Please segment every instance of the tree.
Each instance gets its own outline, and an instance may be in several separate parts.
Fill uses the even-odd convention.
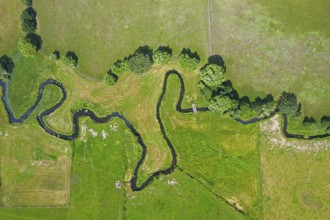
[[[168,47],[164,47],[162,46],[158,48],[155,52],[152,57],[154,62],[156,63],[163,64],[167,64],[171,59],[172,54],[172,50]]]
[[[24,57],[32,57],[36,55],[37,53],[37,49],[35,45],[34,45],[25,38],[20,38],[18,42],[18,48],[21,53]]]
[[[116,84],[116,83],[118,80],[118,76],[114,74],[111,72],[110,72],[106,75],[105,80],[105,81],[108,85],[112,85]]]
[[[213,98],[210,103],[209,109],[212,111],[220,113],[231,112],[237,109],[239,105],[239,104],[238,100],[230,98],[229,96],[222,96],[220,95]]]
[[[14,68],[14,63],[12,59],[6,55],[0,57],[0,78],[3,79],[8,79],[10,78]]]
[[[322,126],[322,127],[326,127],[330,126],[330,116],[324,116],[326,115],[322,116],[321,120],[320,118],[320,122]]]
[[[146,72],[151,68],[152,64],[152,62],[149,56],[148,55],[144,55],[140,53],[136,53],[138,54],[133,55],[128,61],[130,69],[134,72],[137,73],[142,73]]]
[[[297,102],[296,96],[292,93],[282,92],[282,94],[279,99],[278,102],[278,107],[280,113],[293,116],[297,116],[300,112],[300,103]]]
[[[65,64],[73,68],[77,66],[78,64],[78,59],[77,55],[73,52],[72,51],[68,51],[64,57],[62,58],[64,59],[62,59]]]
[[[184,48],[181,52],[179,56],[179,62],[181,67],[192,70],[195,70],[198,66],[200,62],[200,58],[196,51],[193,53],[190,49]]]
[[[36,11],[31,7],[29,7],[23,11],[21,15],[22,26],[22,30],[25,32],[30,33],[35,32],[35,31],[37,27],[36,15],[37,15]]]
[[[125,59],[116,61],[112,67],[111,66],[111,71],[115,74],[120,75],[122,74],[131,72],[130,66],[129,65],[128,60],[126,57]]]
[[[200,72],[201,76],[201,80],[204,84],[205,85],[211,88],[215,88],[218,87],[226,80],[224,74],[224,68],[219,66],[215,64],[208,64],[202,68]]]

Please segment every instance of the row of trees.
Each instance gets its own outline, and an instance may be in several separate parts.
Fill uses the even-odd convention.
[[[20,18],[21,18],[22,30],[27,33],[33,33],[36,31],[37,27],[37,22],[36,18],[37,14],[35,10],[33,9],[32,4],[32,0],[31,2],[29,1],[30,4],[26,4],[29,6],[23,11],[22,12]],[[27,2],[26,0],[25,2]]]
[[[32,57],[36,55],[39,49],[40,50],[42,45],[42,41],[39,35],[35,34],[35,32],[37,28],[37,19],[36,21],[37,12],[33,9],[32,4],[32,0],[21,0],[23,4],[24,4],[28,7],[24,10],[23,10],[20,17],[21,19],[22,30],[28,34],[24,37],[20,38],[18,42],[18,48],[24,57]]]
[[[222,114],[228,114],[233,117],[240,117],[246,115],[253,115],[259,117],[268,116],[276,110],[283,114],[297,118],[304,118],[301,122],[303,125],[308,126],[312,124],[316,124],[316,120],[311,117],[301,117],[301,105],[294,94],[289,92],[283,92],[276,102],[271,94],[270,94],[263,98],[258,97],[252,101],[246,96],[240,98],[237,91],[233,88],[232,83],[228,80],[226,80],[225,74],[226,68],[221,57],[212,56],[212,59],[209,59],[209,63],[200,69],[200,79],[199,86],[203,95],[209,100],[209,108],[211,111],[218,112]],[[323,116],[320,121],[319,127],[320,126],[330,132],[330,116]],[[218,62],[213,62],[214,60],[218,60]]]
[[[117,81],[120,75],[133,72],[137,74],[141,74],[148,71],[154,63],[163,64],[170,62],[172,55],[172,49],[165,46],[160,46],[154,53],[149,46],[144,46],[138,48],[134,53],[125,58],[121,60],[116,61],[109,71],[105,77],[105,81],[110,85],[114,85]]]
[[[226,68],[223,62],[219,62],[217,63],[209,63],[200,69],[200,74],[201,78],[200,79],[199,86],[203,94],[210,102],[209,108],[213,111],[221,113],[227,113],[234,117],[238,117],[243,111],[253,111],[259,116],[269,115],[277,108],[281,113],[289,115],[299,115],[301,107],[297,100],[295,95],[292,93],[283,92],[278,101],[276,103],[272,95],[268,95],[264,98],[257,97],[252,103],[249,98],[245,96],[240,98],[237,91],[233,88],[232,83],[228,80],[226,80],[225,73]]]
[[[170,62],[172,58],[172,49],[167,46],[160,46],[155,52],[148,46],[144,46],[139,48],[132,54],[125,58],[121,60],[116,61],[109,71],[105,78],[105,80],[108,84],[112,85],[116,83],[120,75],[133,72],[139,74],[149,71],[151,67],[154,63],[159,64],[166,64]],[[184,48],[181,52],[178,59],[181,67],[191,70],[196,70],[200,62],[200,58],[197,52],[193,52],[189,49]]]

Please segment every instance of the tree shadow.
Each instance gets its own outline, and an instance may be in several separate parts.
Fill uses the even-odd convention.
[[[215,64],[221,67],[226,71],[226,67],[224,59],[223,60],[222,56],[218,55],[213,55],[209,57],[208,58],[208,64]]]
[[[60,57],[60,52],[57,50],[56,50],[52,53],[52,57],[53,55],[55,59],[59,59]]]
[[[172,49],[168,46],[159,46],[156,51],[164,52],[171,55],[172,57]]]
[[[73,60],[75,63],[74,63],[76,67],[78,64],[78,57],[74,52],[70,51],[68,51],[65,56],[66,57]]]
[[[28,33],[26,36],[26,40],[35,46],[36,46],[36,49],[39,50],[41,49],[43,41],[42,43],[41,35],[40,37],[38,34],[32,33]]]
[[[6,55],[2,55],[4,56],[0,57],[0,64],[1,68],[7,72],[8,73],[12,73],[15,65],[14,64],[13,60],[9,57]]]
[[[137,54],[144,54],[142,55],[147,56],[151,58],[153,54],[153,50],[151,49],[149,45],[143,45],[145,46],[140,46],[139,48],[135,50],[134,55]]]
[[[190,51],[192,50],[188,48],[183,48],[181,52],[181,54],[187,55],[192,58],[194,58],[200,61],[200,57],[196,51],[194,52]]]

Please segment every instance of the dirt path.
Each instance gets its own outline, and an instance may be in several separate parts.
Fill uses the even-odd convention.
[[[212,23],[211,6],[211,0],[208,0],[208,46],[209,56],[213,55],[214,54],[213,49],[212,32]]]

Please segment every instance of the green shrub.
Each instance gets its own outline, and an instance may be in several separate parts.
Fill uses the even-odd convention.
[[[322,126],[322,127],[326,127],[330,126],[330,116],[322,116],[321,120],[320,118],[320,122]]]
[[[216,88],[220,86],[226,79],[225,80],[224,70],[225,72],[224,68],[219,66],[215,64],[208,64],[202,68],[200,72],[201,76],[201,81],[207,86],[211,88]]]
[[[64,56],[62,60],[63,60],[63,64],[64,63],[70,67],[74,68],[75,67],[78,65],[78,59],[77,55],[74,52],[68,51],[65,56]]]
[[[209,108],[212,111],[217,112],[222,114],[226,112],[232,112],[236,110],[238,108],[239,104],[238,100],[231,98],[228,96],[222,96],[220,95],[213,98],[210,103]]]
[[[35,31],[37,27],[36,15],[37,15],[36,11],[31,7],[29,7],[23,11],[21,15],[22,29],[24,32],[29,33],[35,32]]]
[[[296,96],[292,93],[282,92],[282,94],[279,99],[278,102],[278,107],[280,113],[293,116],[295,116],[299,115],[300,111],[300,103],[297,102]]]
[[[149,56],[148,55],[144,55],[140,53],[136,53],[138,54],[133,55],[128,61],[130,68],[133,72],[138,73],[142,73],[146,72],[151,68],[152,64],[152,62]]]
[[[191,70],[195,70],[198,66],[200,62],[201,61],[194,57],[191,57],[187,54],[180,54],[179,59],[179,63],[181,67]]]
[[[171,55],[169,51],[164,51],[166,50],[157,49],[159,50],[156,50],[152,57],[154,62],[156,63],[163,64],[167,64],[171,59]]]
[[[32,57],[36,55],[37,53],[37,49],[35,45],[34,45],[25,38],[20,38],[18,42],[18,48],[21,53],[24,57]]]
[[[118,60],[111,68],[111,70],[114,74],[119,75],[126,73],[130,73],[131,71],[127,58],[126,58],[122,60]]]
[[[115,85],[118,80],[118,76],[110,72],[110,73],[107,74],[105,78],[105,82],[109,85]]]

